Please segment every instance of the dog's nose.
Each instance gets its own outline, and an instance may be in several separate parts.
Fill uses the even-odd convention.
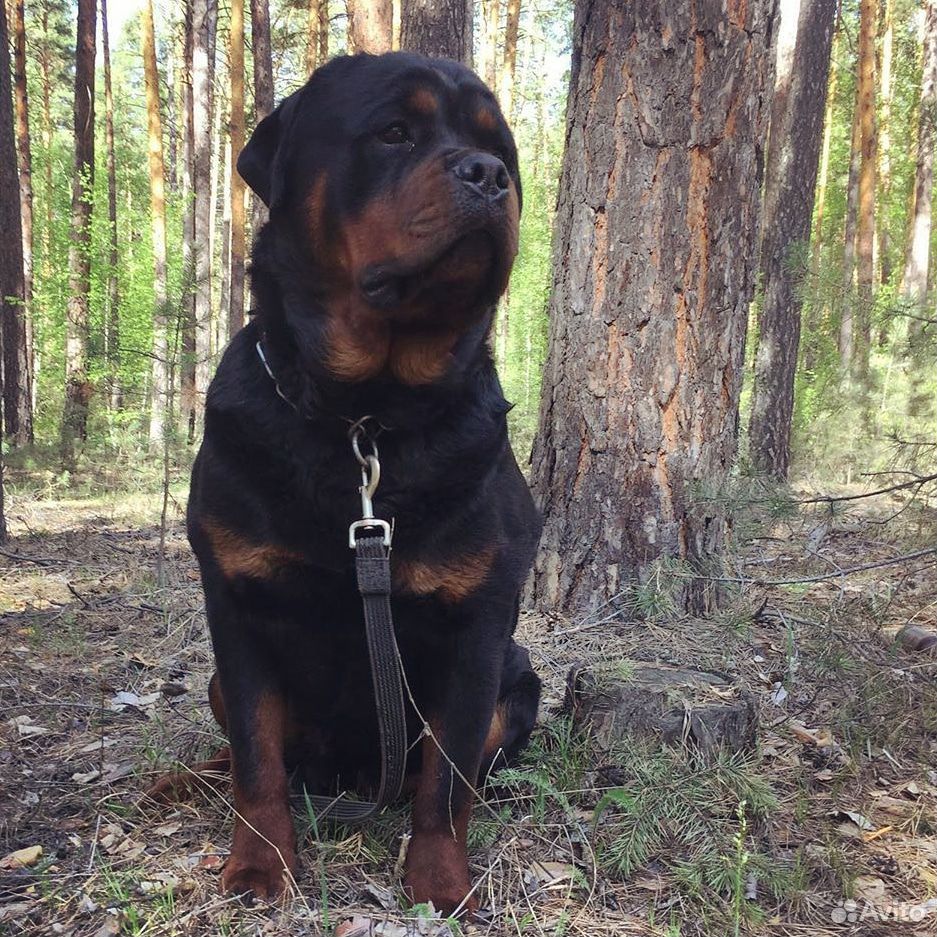
[[[509,175],[503,162],[491,154],[475,153],[463,158],[455,167],[455,174],[467,186],[491,201],[497,201],[504,197],[507,192],[509,184]]]

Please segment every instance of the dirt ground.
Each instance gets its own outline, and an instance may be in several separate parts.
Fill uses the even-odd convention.
[[[218,792],[162,812],[139,801],[142,790],[166,767],[203,758],[219,740],[205,701],[211,658],[197,573],[182,531],[179,503],[172,500],[160,583],[159,496],[140,493],[75,499],[15,491],[7,507],[12,535],[0,558],[0,933],[15,935],[377,935],[514,934],[547,935],[937,935],[937,656],[894,639],[907,624],[937,630],[937,554],[893,561],[934,547],[937,513],[914,488],[853,502],[794,505],[749,485],[726,577],[724,610],[704,621],[676,613],[673,596],[687,570],[662,564],[657,577],[583,620],[523,616],[521,630],[546,685],[541,722],[531,755],[475,811],[470,858],[484,915],[468,926],[439,920],[429,910],[401,911],[399,876],[408,820],[405,807],[361,829],[318,826],[298,799],[295,814],[301,841],[301,871],[293,894],[277,905],[246,908],[217,890],[231,829],[231,804]],[[689,750],[627,745],[610,751],[574,734],[557,712],[571,664],[664,660],[729,673],[756,702],[760,723],[757,752],[702,761]]]

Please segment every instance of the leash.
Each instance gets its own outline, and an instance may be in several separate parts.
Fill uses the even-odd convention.
[[[381,749],[381,774],[377,796],[373,802],[345,800],[345,792],[335,797],[307,795],[308,801],[317,811],[318,819],[328,818],[344,822],[361,822],[377,814],[399,797],[404,784],[408,746],[400,655],[395,636],[390,600],[391,588],[390,553],[393,529],[390,523],[374,516],[372,500],[379,484],[381,471],[375,433],[369,434],[368,423],[377,423],[377,433],[386,427],[369,414],[355,421],[343,416],[339,418],[350,424],[348,435],[354,455],[361,468],[361,517],[350,525],[348,533],[349,548],[355,551],[356,579],[362,604]],[[279,397],[301,416],[299,408],[283,391],[267,360],[260,340],[255,345],[257,354]],[[366,453],[362,451],[362,441],[371,449]]]
[[[391,587],[390,554],[392,535],[391,524],[374,516],[372,500],[380,481],[380,465],[376,441],[368,436],[366,427],[372,417],[366,416],[351,425],[349,435],[353,451],[361,469],[362,483],[360,487],[362,517],[349,525],[348,546],[355,551],[356,579],[362,603],[381,748],[381,777],[375,801],[346,801],[344,792],[333,798],[316,795],[308,798],[312,806],[317,809],[319,819],[326,817],[343,822],[361,822],[377,814],[400,796],[405,779],[407,751],[407,734],[400,657],[395,635],[390,601]],[[361,442],[366,441],[371,451],[362,454]]]

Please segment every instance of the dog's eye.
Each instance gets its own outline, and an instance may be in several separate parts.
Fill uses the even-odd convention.
[[[378,135],[380,140],[387,145],[398,145],[412,142],[409,132],[405,124],[398,122],[394,122],[380,131]]]

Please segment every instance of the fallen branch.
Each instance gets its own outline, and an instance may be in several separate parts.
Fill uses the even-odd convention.
[[[897,565],[927,556],[937,554],[937,546],[926,549],[880,561],[844,568],[830,573],[807,577],[784,579],[763,580],[740,577],[726,577],[699,575],[674,574],[675,578],[690,579],[703,579],[708,581],[749,585],[765,587],[814,583],[832,580],[856,573],[881,568]]]

